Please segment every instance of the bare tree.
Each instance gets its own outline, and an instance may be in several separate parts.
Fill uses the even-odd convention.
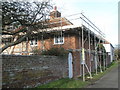
[[[2,37],[3,35],[2,40],[3,43],[6,39],[14,38],[14,40],[13,41],[6,44],[0,48],[0,53],[2,53],[6,48],[7,50],[7,48],[20,43],[22,42],[28,37],[32,34],[34,33],[32,32],[39,30],[37,29],[41,29],[45,28],[43,23],[47,18],[49,14],[50,9],[52,9],[52,7],[49,1],[44,1],[46,0],[39,2],[31,2],[33,3],[27,2],[3,2],[1,3],[2,7]],[[14,29],[11,30],[7,28],[11,26],[14,26]],[[5,37],[3,36],[8,36],[9,34],[9,37]]]

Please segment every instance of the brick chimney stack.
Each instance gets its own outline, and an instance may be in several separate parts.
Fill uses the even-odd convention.
[[[61,17],[61,13],[58,11],[57,10],[57,6],[55,6],[53,11],[51,12],[50,13],[50,19],[52,19],[56,18]]]
[[[54,11],[57,11],[57,6],[55,6],[54,9]]]

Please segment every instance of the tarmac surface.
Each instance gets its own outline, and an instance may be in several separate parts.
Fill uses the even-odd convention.
[[[118,84],[120,86],[118,83],[118,80],[119,78],[120,79],[119,77],[118,79],[118,72],[119,71],[120,73],[120,64],[119,66],[113,69],[102,77],[101,79],[97,81],[92,85],[91,85],[86,88],[118,88]]]

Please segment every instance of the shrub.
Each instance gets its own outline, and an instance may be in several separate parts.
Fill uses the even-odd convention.
[[[61,56],[65,56],[69,53],[63,48],[62,47],[58,48],[52,48],[48,50],[42,51],[42,53],[40,54],[44,55],[48,55]]]
[[[33,49],[32,52],[34,55],[40,55],[41,54],[41,50],[39,49]]]

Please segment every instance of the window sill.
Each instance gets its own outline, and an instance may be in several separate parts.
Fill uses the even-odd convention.
[[[63,45],[65,43],[55,43],[52,45]]]
[[[39,46],[37,45],[29,45],[33,47],[34,46]]]

